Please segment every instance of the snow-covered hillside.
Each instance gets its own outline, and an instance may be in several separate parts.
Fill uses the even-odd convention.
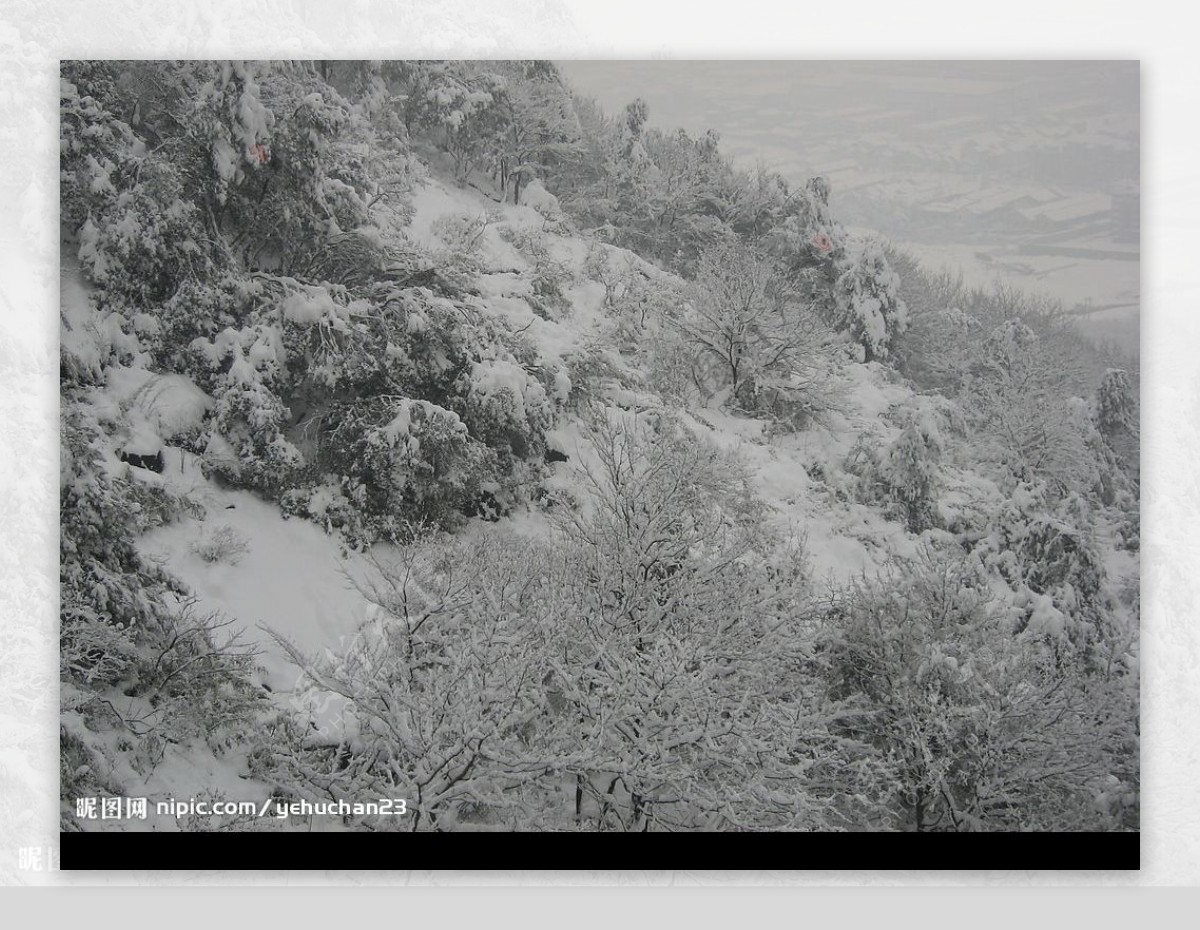
[[[539,71],[433,93],[458,116],[378,108],[392,82],[447,79],[401,69],[360,99],[310,70],[204,71],[170,77],[197,83],[206,128],[247,147],[216,165],[211,193],[187,193],[211,165],[160,164],[96,95],[121,96],[85,69],[64,85],[64,106],[96,130],[77,138],[64,122],[70,176],[63,245],[64,754],[72,791],[248,800],[409,798],[406,817],[315,819],[317,829],[981,829],[1083,822],[1121,829],[1136,808],[1136,535],[1136,477],[1127,446],[1135,418],[1124,373],[1110,372],[1093,397],[1056,396],[1070,337],[999,306],[906,306],[881,246],[848,234],[829,216],[824,181],[794,193],[735,175],[707,143],[643,136],[635,118],[591,131],[582,103],[568,114]],[[651,223],[620,197],[581,205],[572,175],[494,177],[469,163],[458,132],[503,94],[611,143],[615,189],[638,185],[662,200]],[[674,158],[756,209],[753,235],[732,218],[723,226],[661,179]],[[1035,799],[1032,773],[1064,764],[1062,753],[1086,756],[1083,776],[1068,767]],[[229,829],[297,828],[298,823],[245,815],[202,822]],[[195,828],[200,822],[155,815],[124,829]],[[909,321],[938,344],[903,342]],[[956,747],[1005,746],[995,760]]]
[[[186,583],[203,609],[227,614],[262,651],[267,684],[285,693],[299,672],[261,628],[266,626],[284,634],[306,653],[342,650],[365,619],[366,604],[349,579],[361,556],[308,520],[284,518],[277,505],[203,476],[199,457],[172,442],[203,419],[215,402],[185,376],[151,371],[136,364],[107,366],[105,383],[90,400],[129,429],[112,436],[108,467],[134,480],[158,485],[198,505],[196,513],[144,534],[138,547]],[[889,409],[913,402],[914,392],[877,363],[847,363],[837,389],[845,405],[827,424],[801,435],[765,436],[766,422],[724,412],[717,403],[685,412],[686,422],[697,436],[737,455],[748,466],[776,524],[806,535],[815,575],[841,584],[858,573],[880,568],[894,556],[914,556],[919,542],[877,509],[856,502],[839,489],[810,476],[816,469],[836,476],[858,437],[870,434],[885,442],[900,432],[883,417]],[[542,230],[547,218],[528,206],[498,205],[481,194],[430,178],[415,192],[411,236],[432,250],[445,246],[431,231],[438,219],[496,213],[497,221],[484,232],[479,287],[484,311],[529,334],[543,365],[561,365],[565,357],[606,337],[609,321],[602,309],[603,286],[583,279],[568,290],[569,310],[555,321],[538,316],[523,298],[532,291],[530,262],[500,234],[499,229]],[[118,317],[98,311],[89,287],[74,268],[63,277],[64,349],[97,365],[113,339],[122,340]],[[595,460],[579,414],[567,411],[556,423],[550,443],[570,457],[549,467],[545,486],[581,495],[580,464]],[[606,385],[600,400],[636,416],[665,411],[668,405],[651,390],[634,390],[616,382]],[[192,548],[227,526],[247,547],[234,564],[207,561]],[[547,235],[552,257],[580,277],[589,243],[576,236]],[[164,452],[166,467],[161,476],[121,463],[116,456],[127,447]],[[527,507],[503,519],[527,533],[550,534],[546,513]],[[968,488],[978,503],[998,499],[995,487],[983,479]],[[634,360],[616,359],[632,380],[639,376]],[[612,249],[621,258],[640,259],[622,249]]]

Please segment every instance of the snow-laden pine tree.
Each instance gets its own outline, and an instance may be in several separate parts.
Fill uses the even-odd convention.
[[[899,295],[900,278],[888,264],[881,242],[871,239],[852,239],[847,243],[845,257],[840,263],[840,272],[835,282],[832,314],[835,327],[845,332],[861,350],[866,361],[888,359],[893,341],[907,328],[908,316],[907,306]]]
[[[919,533],[934,524],[937,492],[938,466],[941,453],[941,437],[936,425],[930,417],[913,416],[898,436],[883,452],[875,476],[885,487],[887,496],[896,502],[902,510],[909,532]]]

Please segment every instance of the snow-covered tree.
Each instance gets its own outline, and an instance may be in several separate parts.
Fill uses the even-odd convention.
[[[480,491],[480,479],[490,471],[489,450],[471,436],[457,414],[429,402],[394,396],[381,395],[334,405],[322,433],[319,462],[340,477],[344,491],[384,538],[403,539],[408,523],[424,521],[434,525],[451,525],[472,505]]]
[[[899,277],[889,266],[881,242],[869,240],[850,240],[834,287],[833,320],[835,327],[847,333],[853,341],[861,347],[866,361],[888,358],[892,342],[907,326],[908,309],[899,295]]]
[[[797,626],[805,583],[802,560],[785,546],[766,558],[759,547],[757,505],[733,463],[664,420],[658,427],[605,419],[595,429],[598,464],[584,473],[589,492],[579,511],[566,511],[560,522],[570,562],[565,581],[566,611],[555,631],[550,689],[562,709],[566,743],[583,749],[583,764],[576,764],[576,817],[606,829],[630,830],[812,827],[822,819],[823,803],[808,791],[812,774],[832,753],[821,740],[815,707],[806,704],[803,639]]]
[[[289,486],[302,462],[301,454],[285,434],[290,413],[281,395],[286,383],[286,357],[279,327],[262,322],[239,330],[227,328],[210,340],[198,337],[191,346],[204,382],[216,399],[214,420],[211,426],[209,446],[222,453],[208,458],[210,467],[225,477],[273,494]]]
[[[1138,403],[1127,370],[1110,368],[1105,373],[1097,390],[1094,402],[1096,427],[1112,459],[1136,482],[1140,477],[1139,448],[1140,433]]]
[[[1137,414],[1132,390],[1127,372],[1120,369],[1108,369],[1097,391],[1096,410],[1097,423],[1102,435],[1110,439],[1123,433],[1135,433],[1137,428]]]
[[[432,133],[437,143],[451,156],[456,176],[467,179],[474,171],[485,169],[496,138],[504,126],[499,100],[505,85],[504,79],[490,63],[417,60],[385,63],[382,70],[383,80],[397,98],[397,106],[407,133],[412,136],[420,132]]]
[[[712,129],[696,140],[681,129],[671,134],[651,130],[645,136],[645,149],[654,169],[650,176],[648,208],[650,224],[646,233],[657,241],[654,247],[668,261],[686,266],[696,253],[722,232],[717,206],[720,186],[730,170],[719,151],[719,136]]]
[[[1051,338],[1041,336],[1027,324],[1014,318],[994,328],[979,347],[965,389],[964,406],[986,455],[993,458],[1018,480],[1047,479],[1059,494],[1089,490],[1098,484],[1097,462],[1088,447],[1088,437],[1093,428],[1086,405],[1074,402],[1069,392],[1074,386],[1073,366],[1064,361],[1062,347]]]
[[[1058,501],[1044,483],[1027,482],[1016,485],[1002,507],[992,515],[985,534],[975,542],[974,554],[995,571],[1019,594],[1020,608],[1014,615],[1017,628],[1031,628],[1059,650],[1085,657],[1111,632],[1111,611],[1105,586],[1106,574],[1091,527],[1090,507],[1078,493]]]
[[[355,582],[372,607],[372,615],[343,652],[323,658],[306,656],[289,643],[281,630],[276,637],[303,673],[292,713],[285,714],[253,765],[293,797],[320,799],[406,798],[410,807],[405,815],[366,823],[371,829],[446,830],[473,823],[524,830],[553,819],[551,777],[570,761],[556,758],[542,732],[550,713],[544,680],[551,670],[546,637],[559,619],[556,598],[543,567],[545,556],[535,544],[484,538],[469,542],[418,536],[389,560],[375,559],[372,571]]]
[[[743,383],[750,377],[809,375],[818,357],[821,333],[812,315],[806,308],[792,303],[773,262],[737,240],[725,240],[702,252],[689,307],[680,315],[677,324],[694,344],[723,368],[732,395],[736,397]]]
[[[497,189],[502,199],[509,195],[514,204],[520,203],[522,190],[529,182],[543,175],[557,163],[574,158],[579,151],[580,127],[570,95],[556,66],[546,61],[519,61],[508,63],[502,74],[507,78],[505,88],[498,98],[502,124],[495,141],[492,157]]]
[[[934,524],[937,489],[937,472],[941,451],[940,432],[931,417],[914,416],[883,453],[875,474],[886,489],[886,494],[901,507],[909,532],[919,533]]]
[[[1137,743],[1130,740],[1129,693],[1117,679],[1083,674],[1078,667],[1060,662],[1035,632],[1012,634],[1004,601],[976,579],[972,566],[932,553],[887,575],[857,583],[831,612],[822,647],[831,697],[842,702],[840,727],[880,754],[892,794],[894,828],[919,831],[1034,830],[1089,830],[1121,828],[1129,811],[1114,811],[1096,801],[1114,782],[1136,792],[1136,777],[1129,774]]]

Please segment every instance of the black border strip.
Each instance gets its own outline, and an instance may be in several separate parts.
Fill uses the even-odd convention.
[[[370,870],[406,868],[416,856],[425,861],[444,853],[459,859],[467,851],[493,863],[509,861],[512,849],[509,834],[488,832],[471,834],[380,832],[250,832],[232,833],[118,832],[63,832],[60,837],[60,869],[72,871],[102,871],[182,868],[174,864],[206,862],[209,868],[240,871],[313,870]],[[822,869],[841,869],[1010,870],[1018,863],[1022,870],[1140,870],[1140,833],[982,833],[917,837],[912,834],[874,833],[868,839],[861,833],[790,834],[787,847],[820,863]],[[626,845],[618,834],[545,833],[546,852],[576,850],[575,862],[587,862],[589,854],[602,854]],[[636,844],[641,850],[678,848],[694,854],[707,845],[704,834],[642,834]],[[735,851],[750,851],[755,843],[750,834],[722,834],[711,848],[717,861]]]

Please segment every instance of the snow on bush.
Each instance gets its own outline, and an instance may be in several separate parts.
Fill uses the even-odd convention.
[[[1102,481],[1095,447],[1096,427],[1086,403],[1071,393],[1071,364],[1060,341],[1040,334],[1022,320],[1013,318],[995,326],[976,352],[976,358],[965,387],[963,403],[969,424],[975,432],[981,458],[993,460],[1015,481],[1044,481],[1061,497],[1077,489],[1091,493]]]
[[[532,297],[527,299],[534,311],[544,318],[556,319],[570,312],[571,305],[564,292],[573,277],[567,264],[555,258],[550,238],[544,232],[509,225],[502,228],[502,235],[511,242],[531,266]]]
[[[829,696],[841,706],[833,711],[846,731],[879,754],[861,758],[859,796],[879,798],[884,828],[930,831],[1119,829],[1128,810],[1117,816],[1092,804],[1095,789],[1120,772],[1126,789],[1137,790],[1127,773],[1137,747],[1128,693],[1118,684],[1056,653],[1054,636],[1062,615],[1046,598],[998,595],[977,573],[970,560],[929,550],[920,558],[854,584],[835,602],[821,636],[821,652],[828,669]],[[1005,616],[1026,601],[1033,619],[1023,632],[1014,633]]]
[[[542,384],[511,358],[495,358],[473,363],[470,372],[465,377],[463,418],[470,425],[472,434],[494,447],[504,444],[520,459],[541,453],[545,433],[555,421],[553,407]]]
[[[1056,503],[1044,484],[1024,483],[1017,486],[1004,506],[994,515],[986,534],[975,544],[974,553],[997,572],[1017,591],[1027,591],[1026,610],[1016,621],[1019,627],[1031,622],[1034,610],[1053,606],[1063,617],[1042,627],[1061,638],[1062,643],[1086,651],[1106,633],[1111,620],[1111,609],[1105,589],[1106,572],[1088,527],[1088,504],[1077,495]]]
[[[193,541],[190,550],[207,563],[237,565],[241,559],[249,550],[248,540],[235,529],[227,525],[222,525],[208,530],[201,538]]]
[[[102,102],[88,92],[93,88],[111,91],[111,84],[101,69],[81,62],[64,68],[60,86],[60,186],[62,223],[70,230],[80,229],[91,213],[101,211],[117,196],[117,186],[123,173],[132,169],[145,149],[129,125],[107,109]],[[99,258],[102,273],[106,271],[103,258]]]
[[[211,341],[197,339],[192,347],[197,357],[207,364],[210,391],[216,400],[212,427],[234,451],[238,464],[237,472],[224,477],[243,481],[268,493],[277,493],[289,483],[291,474],[303,463],[300,453],[285,435],[289,412],[279,393],[285,370],[282,337],[277,327],[259,324],[240,331],[225,329]]]
[[[541,181],[534,179],[528,183],[521,189],[520,198],[520,203],[535,210],[547,218],[552,218],[560,215],[561,209],[558,198],[545,189]]]
[[[143,368],[131,368],[123,366],[110,366],[107,371],[107,393],[122,405],[135,411],[158,437],[167,442],[180,438],[189,439],[197,437],[203,429],[207,416],[213,407],[213,400],[196,386],[192,380],[177,374],[155,374]]]
[[[906,329],[908,318],[907,307],[899,295],[900,278],[889,266],[881,242],[871,239],[855,239],[848,242],[845,260],[840,264],[840,273],[835,284],[833,309],[835,326],[847,333],[852,340],[862,348],[864,360],[888,359],[892,340]]]
[[[349,797],[393,797],[403,784],[422,786],[410,799],[403,829],[418,831],[445,830],[468,824],[514,825],[544,819],[554,793],[552,772],[560,767],[554,739],[543,732],[553,726],[544,678],[548,668],[547,633],[554,623],[554,591],[543,569],[546,555],[536,543],[497,539],[455,540],[422,536],[390,557],[378,559],[359,589],[373,608],[371,617],[342,652],[314,658],[300,653],[279,630],[276,638],[303,673],[296,690],[295,712],[282,714],[274,724],[275,734],[251,760],[251,770],[273,782],[282,781],[305,798],[327,797],[325,773],[337,768],[339,789]],[[394,830],[395,820],[378,826]]]
[[[482,211],[477,214],[458,213],[441,216],[433,222],[432,231],[439,244],[433,254],[434,264],[440,275],[459,287],[470,286],[483,267],[484,255],[484,236],[490,225],[496,221],[497,215]]]
[[[883,506],[890,517],[902,519],[910,533],[920,533],[940,524],[938,500],[942,484],[942,465],[946,450],[946,435],[955,422],[957,412],[952,404],[915,396],[908,402],[887,412],[886,417],[896,423],[898,431],[881,441],[878,427],[860,435],[845,460],[845,470],[857,478],[857,495],[863,502]]]
[[[895,440],[884,450],[876,470],[876,478],[884,485],[886,496],[901,508],[909,532],[918,533],[934,525],[939,463],[942,450],[941,435],[932,417],[913,416]]]
[[[1137,428],[1137,413],[1131,384],[1127,371],[1109,368],[1106,372],[1097,391],[1096,416],[1100,431],[1106,437],[1114,437],[1126,432],[1135,432]]]
[[[336,317],[339,308],[326,290],[309,291],[293,293],[285,299],[281,307],[284,318],[290,322],[303,327],[311,326],[325,319]]]
[[[341,488],[380,537],[403,539],[410,525],[424,521],[436,526],[451,526],[476,504],[483,478],[494,466],[491,451],[470,436],[466,426],[456,414],[431,402],[395,397],[380,397],[346,403],[333,410],[333,424],[322,440],[319,464],[341,476]]]

